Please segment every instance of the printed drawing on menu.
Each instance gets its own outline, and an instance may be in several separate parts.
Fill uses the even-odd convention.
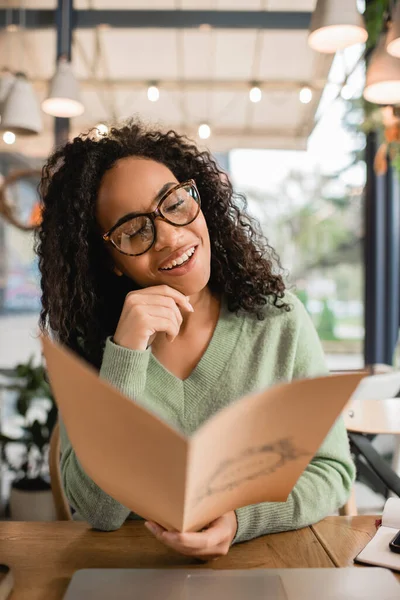
[[[206,498],[222,492],[230,491],[247,481],[252,480],[272,474],[289,462],[294,461],[304,456],[310,456],[310,452],[304,450],[296,447],[290,438],[283,438],[273,443],[255,447],[250,447],[240,453],[236,456],[221,462],[216,468],[211,476],[199,487],[194,500],[194,507]]]

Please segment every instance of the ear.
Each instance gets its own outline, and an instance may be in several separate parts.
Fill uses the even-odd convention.
[[[113,268],[113,272],[119,277],[123,275],[122,271],[120,271],[115,265]]]

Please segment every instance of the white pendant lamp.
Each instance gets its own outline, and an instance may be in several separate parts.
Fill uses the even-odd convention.
[[[11,72],[4,68],[0,74],[0,117],[2,113],[5,101],[15,81],[15,76]]]
[[[356,0],[317,0],[317,4],[312,17],[308,42],[311,48],[322,53],[334,53],[345,48],[357,43],[362,43],[366,42],[368,35],[361,14],[358,12]]]
[[[35,93],[32,86],[23,73],[17,73],[13,84],[5,100],[0,127],[2,131],[6,130],[21,135],[32,135],[40,133],[42,129],[42,121],[40,107]]]
[[[78,83],[72,71],[71,64],[64,59],[60,59],[58,63],[57,69],[50,85],[50,91],[48,97],[43,101],[42,106],[43,111],[50,115],[57,117],[64,117],[66,118],[78,116],[84,112],[84,106],[80,100],[79,87]]]
[[[378,44],[371,57],[366,76],[366,83],[363,95],[366,100],[373,103],[385,105],[397,104],[400,103],[400,59],[392,57],[386,50],[386,35],[382,34]]]
[[[392,57],[400,58],[400,2],[397,2],[392,17],[392,22],[389,28],[387,39],[387,51]]]

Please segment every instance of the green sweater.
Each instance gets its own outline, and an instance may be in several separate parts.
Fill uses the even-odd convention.
[[[210,343],[200,361],[188,378],[182,381],[165,369],[151,353],[151,349],[135,351],[120,347],[107,340],[101,368],[100,375],[132,399],[136,399],[189,436],[215,412],[242,396],[282,381],[325,374],[327,369],[319,340],[309,317],[302,305],[293,294],[287,293],[284,299],[293,307],[290,312],[274,307],[270,302],[265,308],[265,320],[259,320],[251,315],[230,313],[223,301],[218,322]],[[300,528],[316,522],[338,509],[348,498],[355,475],[355,469],[350,456],[347,437],[343,422],[339,418],[285,502],[277,503],[262,503],[236,509],[238,527],[234,542],[241,542],[264,534]],[[108,531],[118,529],[126,519],[138,517],[103,491],[87,476],[79,462],[70,443],[64,426],[61,422],[61,470],[64,489],[71,506],[93,527]],[[321,397],[321,411],[325,401]]]

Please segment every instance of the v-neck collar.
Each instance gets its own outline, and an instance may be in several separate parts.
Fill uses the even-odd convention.
[[[148,375],[160,378],[165,381],[167,385],[172,383],[174,387],[178,386],[183,388],[185,396],[188,400],[193,397],[199,397],[199,390],[205,393],[216,384],[224,369],[227,364],[237,342],[241,329],[243,318],[229,311],[226,304],[225,298],[222,297],[219,317],[210,341],[200,360],[188,377],[183,380],[177,377],[163,366],[153,354],[150,355],[149,368]],[[242,322],[238,328],[238,319]]]

